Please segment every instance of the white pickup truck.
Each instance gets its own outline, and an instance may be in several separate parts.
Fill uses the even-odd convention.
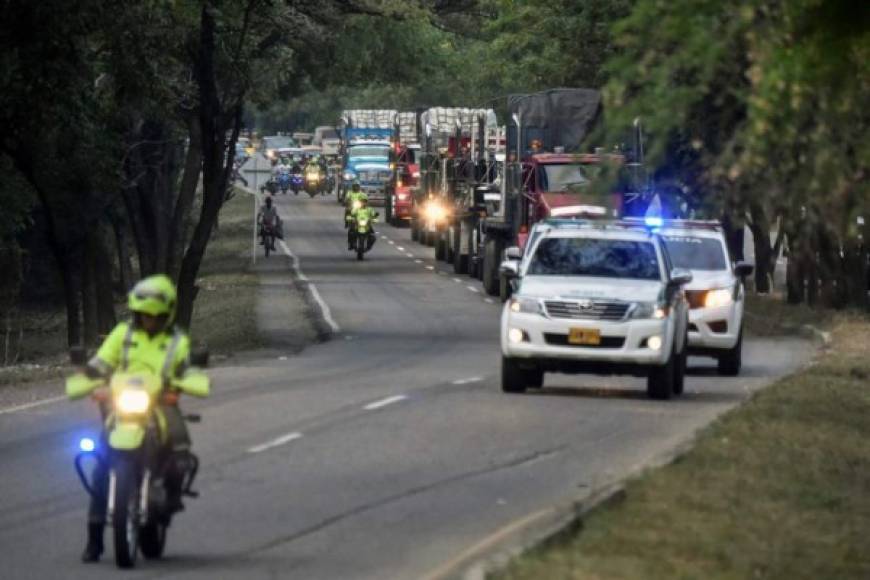
[[[505,305],[501,320],[502,390],[509,393],[522,392],[530,387],[541,388],[545,372],[609,374],[627,374],[647,377],[647,393],[651,398],[666,399],[683,392],[688,346],[689,308],[683,287],[692,281],[691,271],[674,267],[662,238],[656,231],[623,222],[570,220],[556,220],[538,226],[524,253],[517,248],[510,248],[500,274],[512,280],[516,290]]]

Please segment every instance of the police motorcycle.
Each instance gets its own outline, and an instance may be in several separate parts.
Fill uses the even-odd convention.
[[[317,195],[322,192],[324,181],[319,167],[313,167],[309,166],[304,171],[304,188],[311,198],[313,198]]]
[[[350,223],[351,233],[351,243],[353,250],[360,261],[364,259],[364,254],[368,252],[373,246],[376,240],[374,232],[372,220],[354,215]],[[374,212],[374,218],[379,217],[379,212]]]
[[[290,175],[290,186],[294,194],[298,196],[299,192],[303,189],[304,185],[304,181],[303,177],[301,173],[294,173]]]
[[[289,171],[280,171],[277,176],[277,183],[280,190],[282,194],[286,195],[291,186],[291,176]]]
[[[167,486],[168,481],[180,482],[180,495],[195,498],[199,495],[192,487],[199,469],[199,458],[186,448],[166,450],[167,423],[158,405],[177,405],[180,389],[189,392],[208,392],[209,379],[201,369],[208,365],[208,352],[202,348],[191,353],[192,368],[165,389],[162,377],[153,374],[116,372],[109,379],[91,377],[86,370],[87,356],[83,348],[75,348],[70,351],[71,362],[82,369],[66,380],[66,393],[72,400],[90,395],[100,406],[104,421],[104,434],[98,439],[86,437],[79,441],[80,450],[74,461],[76,472],[84,488],[90,495],[95,496],[97,482],[90,480],[85,471],[86,464],[94,461],[103,463],[108,473],[107,522],[112,528],[116,565],[121,568],[135,567],[138,551],[148,560],[162,557],[172,517],[184,507]],[[182,418],[189,423],[198,423],[201,419],[199,415],[189,413]]]

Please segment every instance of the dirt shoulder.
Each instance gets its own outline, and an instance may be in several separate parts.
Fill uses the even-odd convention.
[[[699,434],[695,447],[664,468],[653,469],[628,483],[619,501],[606,503],[586,516],[576,530],[522,556],[493,577],[501,579],[532,578],[614,578],[637,579],[708,578],[869,578],[870,570],[870,419],[870,319],[864,315],[824,313],[826,327],[831,332],[831,343],[812,366],[757,393],[749,402],[725,415]],[[778,304],[761,300],[751,305],[756,322],[767,328],[795,328],[810,322],[802,316],[820,317],[819,313],[781,310]]]

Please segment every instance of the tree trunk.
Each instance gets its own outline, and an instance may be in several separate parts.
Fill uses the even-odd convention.
[[[190,136],[183,174],[172,217],[172,223],[169,230],[169,241],[168,245],[169,261],[168,273],[174,278],[180,274],[180,266],[184,253],[186,228],[199,183],[202,169],[202,142],[200,126],[198,119],[191,119],[188,124]]]
[[[97,343],[98,335],[98,320],[96,268],[96,242],[94,233],[89,233],[85,245],[84,258],[81,271],[82,286],[81,291],[82,313],[84,328],[84,341],[87,346],[92,346]]]
[[[117,254],[119,266],[119,285],[122,292],[128,291],[133,286],[132,271],[132,267],[126,231],[126,223],[119,217],[115,216],[112,220],[112,225],[114,233]]]
[[[95,230],[95,248],[94,275],[96,286],[97,308],[97,329],[99,337],[106,336],[113,328],[117,321],[114,305],[114,297],[112,281],[112,264],[109,250],[106,241],[106,233],[102,228]]]
[[[775,265],[775,259],[772,254],[770,243],[770,235],[771,225],[764,209],[760,204],[753,203],[750,207],[751,222],[750,226],[753,236],[753,242],[756,263],[754,272],[756,292],[760,294],[767,294],[771,292],[770,273]]]

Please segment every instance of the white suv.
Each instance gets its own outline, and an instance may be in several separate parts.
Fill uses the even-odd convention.
[[[521,259],[504,261],[500,273],[513,281],[516,290],[504,308],[501,321],[502,389],[506,392],[522,392],[529,387],[542,387],[544,372],[623,374],[648,377],[647,392],[650,397],[666,399],[683,391],[687,353],[688,305],[682,287],[693,279],[689,271],[674,268],[663,242],[656,233],[620,222],[553,221],[536,228],[536,233],[523,255],[514,247],[507,252],[507,256]]]
[[[689,323],[689,352],[693,355],[711,356],[717,359],[719,375],[736,376],[741,369],[742,357],[743,320],[745,297],[743,280],[752,273],[754,265],[742,262],[732,265],[723,231],[718,222],[666,220],[660,234],[675,266],[692,271],[693,281],[684,288],[690,306]]]

